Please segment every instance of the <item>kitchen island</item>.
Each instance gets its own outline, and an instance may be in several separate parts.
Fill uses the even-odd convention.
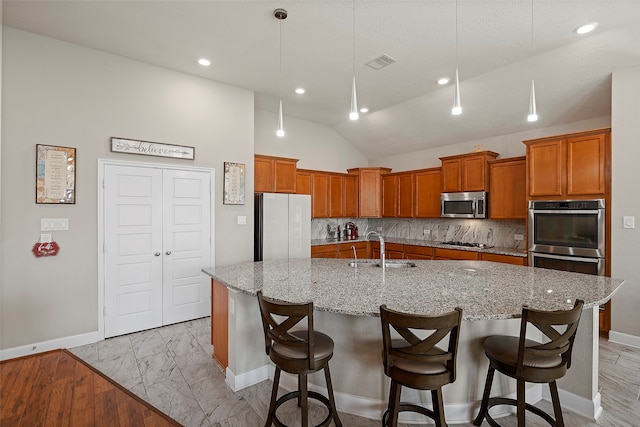
[[[597,382],[598,346],[597,315],[598,305],[607,302],[624,281],[617,279],[482,261],[411,261],[417,266],[408,268],[388,268],[384,274],[381,268],[370,266],[375,259],[353,268],[346,259],[291,259],[234,265],[202,270],[213,278],[214,286],[228,288],[228,353],[227,382],[235,391],[269,377],[269,365],[264,349],[261,323],[255,293],[261,289],[268,297],[291,302],[314,301],[316,328],[332,336],[336,345],[331,366],[337,405],[340,410],[378,420],[386,407],[389,384],[382,370],[379,306],[385,304],[392,309],[419,314],[438,314],[460,306],[463,310],[457,381],[443,388],[447,420],[452,423],[470,421],[477,410],[487,369],[487,362],[482,350],[482,338],[492,334],[519,335],[519,314],[523,304],[546,310],[569,309],[578,297],[586,302],[574,349],[574,364],[566,377],[559,381],[563,406],[591,418],[597,417],[601,410]],[[495,383],[493,395],[508,395],[514,392],[516,384],[501,377]],[[402,400],[424,403],[430,401],[429,393],[406,390]],[[533,384],[527,391],[531,401],[539,400],[549,390]],[[323,378],[310,376],[311,388],[323,389]],[[284,388],[295,388],[295,381],[290,377]]]

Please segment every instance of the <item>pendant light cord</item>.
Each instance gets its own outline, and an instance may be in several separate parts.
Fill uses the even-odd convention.
[[[280,20],[279,23],[279,97],[282,98],[282,20]]]
[[[458,0],[456,0],[455,5],[455,41],[456,61],[456,68],[457,70],[459,64],[458,53]]]
[[[353,0],[352,9],[352,27],[353,47],[352,51],[353,59],[352,57],[353,69],[353,75],[355,79],[355,69],[356,47],[356,34],[355,27],[356,29],[355,6],[355,0]]]

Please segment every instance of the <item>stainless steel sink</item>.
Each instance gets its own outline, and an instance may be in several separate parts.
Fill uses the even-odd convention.
[[[386,268],[405,268],[416,267],[416,264],[410,261],[396,260],[387,260],[385,263]],[[380,261],[376,261],[366,260],[361,261],[351,261],[347,264],[351,267],[381,267]]]

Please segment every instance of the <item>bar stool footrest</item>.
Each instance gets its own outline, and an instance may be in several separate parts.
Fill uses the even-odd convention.
[[[489,409],[494,406],[502,405],[506,405],[517,406],[517,400],[508,398],[500,397],[493,397],[488,400],[488,404],[486,412],[483,418],[493,427],[502,427],[489,415]],[[527,410],[543,419],[553,427],[557,427],[556,420],[552,418],[549,414],[534,406],[530,404],[525,402],[525,410]],[[475,423],[479,420],[481,424],[481,420],[476,419],[474,422],[475,425],[480,425]]]
[[[400,403],[398,413],[403,412],[416,412],[426,416],[430,418],[435,421],[436,420],[436,416],[434,412],[424,407],[412,404],[404,403]],[[383,415],[382,424],[383,426],[387,426],[387,422],[389,414],[389,409],[387,409]],[[449,424],[444,424],[447,426]]]
[[[308,398],[316,400],[322,403],[328,409],[328,416],[321,422],[313,427],[326,427],[331,423],[334,414],[329,399],[325,396],[314,391],[307,391]],[[286,402],[293,399],[297,399],[302,396],[300,391],[293,391],[287,393],[276,400],[273,415],[273,423],[278,427],[289,427],[281,421],[277,416],[277,409]]]

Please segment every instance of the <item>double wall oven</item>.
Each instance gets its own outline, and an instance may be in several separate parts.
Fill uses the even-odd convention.
[[[604,199],[578,200],[529,201],[529,266],[598,275],[605,275],[605,203]]]

